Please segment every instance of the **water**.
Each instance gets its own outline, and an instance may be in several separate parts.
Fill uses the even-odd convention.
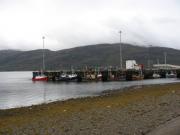
[[[32,72],[0,72],[0,78],[1,76],[0,85],[0,109],[14,108],[17,107],[27,106],[44,103],[50,102],[58,100],[64,100],[72,98],[91,96],[99,95],[102,91],[118,89],[137,85],[159,84],[167,83],[180,82],[180,80],[176,79],[158,79],[150,80],[134,81],[128,82],[124,81],[120,82],[100,82],[78,83],[70,83],[60,82],[56,83],[52,82],[32,82],[31,80],[32,76]]]

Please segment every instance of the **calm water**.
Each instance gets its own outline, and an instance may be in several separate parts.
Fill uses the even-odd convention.
[[[35,104],[37,104],[54,101],[59,100],[65,100],[65,99],[81,97],[97,95],[101,93],[102,91],[107,90],[112,90],[127,87],[138,85],[158,84],[167,83],[180,82],[180,80],[176,79],[165,79],[145,80],[141,81],[123,82],[101,82],[95,83],[97,82],[85,83],[65,83],[42,82],[33,82],[31,81],[32,73],[30,72],[0,72],[0,78],[1,76],[0,85],[0,109],[15,108],[15,107],[28,106]]]

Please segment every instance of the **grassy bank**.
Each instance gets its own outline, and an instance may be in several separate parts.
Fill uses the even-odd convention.
[[[28,107],[14,109],[4,110],[0,110],[0,134],[87,134],[85,133],[94,134],[106,134],[110,133],[117,134],[144,134],[148,132],[157,126],[164,123],[170,119],[174,118],[179,116],[178,109],[180,102],[180,83],[175,84],[159,85],[148,86],[144,86],[141,88],[131,88],[125,92],[118,91],[102,96],[96,97],[92,97],[77,99],[73,99],[66,101],[60,101],[52,103]]]

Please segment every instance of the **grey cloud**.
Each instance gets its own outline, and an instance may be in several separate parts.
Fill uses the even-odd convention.
[[[143,45],[147,45],[151,44],[154,45],[174,47],[180,49],[180,41],[179,36],[180,32],[179,23],[180,18],[179,15],[179,2],[175,0],[150,0],[152,1],[146,0],[110,0],[67,0],[0,0],[0,20],[1,18],[0,27],[1,31],[0,36],[0,49],[8,48],[28,50],[26,49],[37,49],[42,47],[41,36],[46,36],[45,42],[48,49],[56,50],[89,44],[104,43],[110,43],[119,42],[119,36],[118,31],[123,30],[123,42],[140,44]]]

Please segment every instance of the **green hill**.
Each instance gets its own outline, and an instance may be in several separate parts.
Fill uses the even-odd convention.
[[[119,64],[119,44],[100,44],[96,45],[92,45],[68,49],[57,51],[55,51],[45,50],[45,57],[46,69],[51,70],[68,69],[72,66],[75,68],[82,68],[86,66],[93,66],[91,67],[100,66],[118,66]],[[168,53],[167,54],[167,63],[170,64],[175,64],[180,65],[180,50],[172,49],[173,48],[157,47],[151,47],[149,48],[140,46],[136,46],[128,44],[124,44],[122,45],[123,59],[124,63],[123,63],[125,66],[125,60],[135,60],[140,64],[144,64],[146,67],[149,59],[151,64],[156,63],[158,58],[160,63],[164,63],[164,52]],[[0,53],[0,71],[15,71],[40,70],[42,67],[42,50],[23,51],[11,50],[1,50]]]

